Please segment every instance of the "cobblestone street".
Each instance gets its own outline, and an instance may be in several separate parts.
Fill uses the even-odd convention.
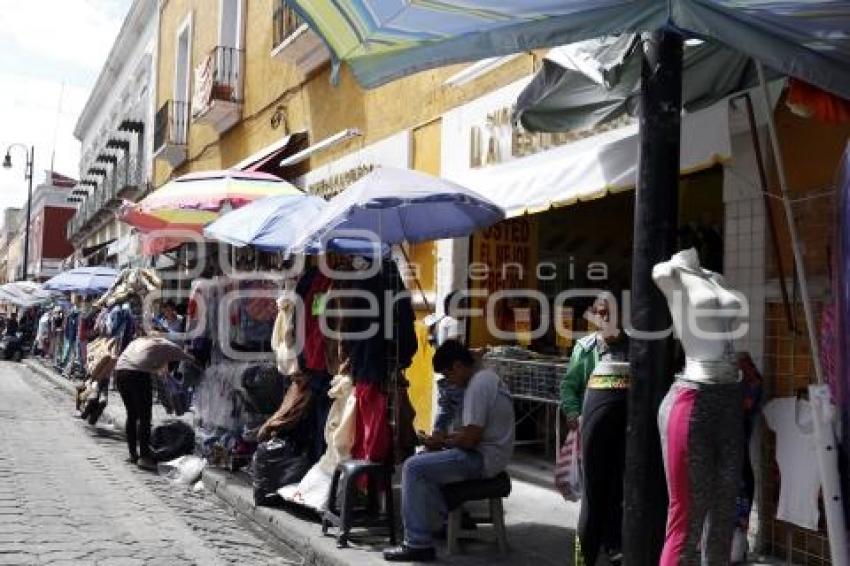
[[[70,397],[21,365],[3,362],[0,366],[0,539],[0,564],[102,565],[255,564],[300,564],[304,562],[296,553],[220,503],[215,496],[173,486],[163,478],[139,470],[123,461],[127,453],[122,439],[106,428],[93,429],[74,417]],[[109,402],[121,404],[117,394]]]

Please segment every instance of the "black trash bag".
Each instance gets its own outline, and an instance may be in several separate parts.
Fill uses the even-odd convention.
[[[173,421],[156,427],[152,430],[151,439],[152,456],[155,461],[160,462],[164,462],[172,460],[184,455],[192,454],[194,452],[195,434],[191,426],[181,421]]]
[[[271,415],[278,409],[283,399],[285,391],[284,385],[285,379],[273,365],[253,365],[244,370],[242,376],[242,387],[246,393],[247,399],[257,412],[264,415]]]
[[[279,500],[276,491],[284,486],[299,482],[306,474],[312,465],[307,449],[301,447],[290,438],[275,438],[259,444],[253,458],[253,476],[254,498],[256,505],[272,505]]]
[[[93,407],[88,417],[88,422],[91,426],[95,426],[100,418],[104,412],[107,405],[107,399],[98,399],[96,406]]]

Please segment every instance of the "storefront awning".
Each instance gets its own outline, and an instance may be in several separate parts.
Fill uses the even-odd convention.
[[[307,140],[307,133],[304,131],[299,131],[285,136],[278,141],[265,147],[231,167],[231,169],[250,171],[259,171],[268,165],[276,167],[279,161],[288,156],[300,150]]]
[[[459,172],[453,180],[488,197],[506,210],[508,218],[601,197],[608,193],[631,189],[635,186],[638,163],[639,139],[638,126],[635,122],[630,124],[534,155],[512,160],[502,164]],[[731,158],[731,146],[728,103],[723,101],[713,106],[683,117],[680,171],[684,174],[712,167]]]

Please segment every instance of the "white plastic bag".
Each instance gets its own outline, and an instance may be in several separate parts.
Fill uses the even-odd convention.
[[[577,501],[581,499],[582,493],[581,444],[579,431],[576,429],[569,432],[556,457],[555,474],[555,487],[567,501]]]
[[[198,481],[206,464],[206,460],[198,457],[188,455],[163,463],[159,463],[159,470],[169,481],[175,484],[188,486],[193,484]]]

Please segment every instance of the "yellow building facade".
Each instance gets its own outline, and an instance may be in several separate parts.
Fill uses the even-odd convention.
[[[330,59],[322,43],[278,0],[164,0],[160,8],[156,88],[157,106],[154,183],[156,187],[179,175],[195,171],[229,168],[296,132],[305,132],[307,147],[347,130],[357,132],[347,139],[311,154],[298,170],[308,178],[305,189],[322,182],[320,170],[336,176],[331,184],[338,190],[346,184],[345,167],[333,165],[391,138],[402,140],[408,149],[401,159],[407,162],[391,164],[439,175],[441,170],[442,113],[534,72],[540,54],[519,55],[460,85],[446,82],[468,67],[461,65],[424,72],[367,92],[359,87],[345,66],[339,69],[338,82],[333,85]],[[417,428],[430,429],[433,387],[427,332],[419,322],[420,351],[408,375],[411,381],[411,397],[417,412]],[[422,244],[409,248],[409,258],[419,266],[417,273],[426,298],[415,292],[418,319],[433,311],[437,284],[434,244]]]

